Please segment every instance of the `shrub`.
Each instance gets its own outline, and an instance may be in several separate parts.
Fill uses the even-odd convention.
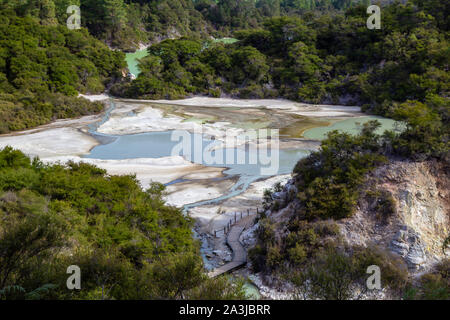
[[[279,247],[275,245],[272,245],[268,247],[266,258],[266,265],[271,269],[275,269],[281,265],[284,259],[282,258],[284,258]]]
[[[434,270],[421,276],[418,285],[413,286],[409,286],[405,291],[404,298],[412,300],[414,299],[429,300],[450,300],[450,259],[445,259],[439,263],[435,266]]]
[[[374,190],[376,191],[369,190],[366,194],[368,199],[371,203],[371,206],[376,213],[379,220],[386,222],[391,216],[395,214],[397,210],[396,207],[396,202],[394,198],[390,192],[386,190]]]
[[[307,253],[307,252],[304,246],[298,243],[295,246],[295,247],[288,249],[288,252],[291,262],[295,264],[299,265],[305,262],[306,261]]]
[[[275,228],[274,223],[269,219],[271,218],[264,218],[259,221],[259,226],[257,229],[257,235],[258,239],[259,239],[265,243],[269,244],[274,242],[275,240]]]
[[[374,265],[380,267],[381,273],[382,287],[388,287],[397,291],[400,292],[408,285],[408,269],[403,259],[395,254],[385,251],[378,247],[353,247],[353,262],[361,276],[366,274],[367,267]]]
[[[249,248],[248,254],[250,262],[251,260],[252,266],[252,270],[256,273],[257,273],[264,270],[265,269],[266,261],[266,252],[265,247],[259,246],[261,245],[256,245],[256,246],[250,249]]]

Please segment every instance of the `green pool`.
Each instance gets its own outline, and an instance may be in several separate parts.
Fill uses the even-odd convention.
[[[140,59],[148,55],[149,54],[147,49],[142,49],[144,50],[137,50],[136,52],[132,53],[126,53],[126,61],[131,74],[132,74],[137,77],[139,75],[140,71],[138,67],[138,59]],[[233,38],[222,38],[220,39],[214,39],[213,42],[218,42],[226,44],[230,44],[238,41],[237,39]]]
[[[304,132],[303,137],[308,139],[315,140],[321,140],[325,139],[327,134],[333,130],[337,130],[345,132],[352,134],[358,134],[363,124],[369,121],[373,120],[377,120],[381,123],[381,127],[377,131],[378,134],[382,134],[385,130],[402,130],[402,124],[394,120],[381,117],[377,116],[365,116],[361,117],[352,118],[340,121],[334,123],[329,126],[321,127],[317,127],[309,129]]]
[[[140,71],[138,67],[138,59],[140,59],[148,55],[148,53],[147,49],[142,49],[144,50],[139,50],[133,53],[127,53],[126,56],[126,61],[131,74],[132,74],[137,77],[139,75]]]

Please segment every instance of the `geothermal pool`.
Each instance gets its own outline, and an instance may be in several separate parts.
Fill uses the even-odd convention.
[[[142,49],[144,50],[137,50],[136,52],[132,53],[127,53],[126,56],[126,62],[127,62],[130,73],[134,75],[136,77],[139,75],[140,71],[138,67],[138,59],[140,59],[148,55],[148,53],[147,49]]]
[[[364,123],[372,120],[376,120],[381,123],[380,129],[379,127],[376,132],[380,134],[387,130],[401,130],[401,124],[394,120],[381,117],[377,116],[364,116],[362,117],[352,118],[336,122],[328,126],[321,127],[317,127],[309,129],[304,132],[303,137],[307,139],[317,140],[321,140],[325,139],[328,133],[334,130],[345,132],[351,134],[358,134]]]
[[[215,204],[236,196],[246,191],[253,182],[272,176],[278,176],[290,174],[298,161],[306,156],[311,152],[311,148],[302,148],[301,146],[276,148],[272,150],[267,145],[247,144],[229,148],[214,137],[183,130],[184,138],[174,130],[167,130],[147,132],[132,134],[109,134],[99,132],[103,125],[111,121],[112,113],[121,111],[116,109],[116,102],[112,101],[110,107],[101,120],[90,126],[90,134],[101,142],[81,158],[97,160],[106,160],[155,159],[180,156],[192,163],[208,167],[226,168],[223,172],[226,178],[234,178],[234,184],[226,190],[223,194],[210,198],[183,204],[184,209],[188,210],[199,206]],[[303,137],[312,140],[322,140],[331,130],[338,130],[354,134],[361,128],[363,123],[372,120],[377,120],[383,124],[377,132],[396,128],[396,122],[390,119],[372,116],[361,116],[342,120],[331,119],[317,123],[331,124],[327,126],[315,127],[304,131]],[[127,113],[121,112],[120,116],[114,115],[117,123],[127,121],[131,124],[144,122],[132,111]],[[164,183],[171,186],[189,181],[189,179],[178,179]],[[155,120],[153,113],[149,120],[158,124],[165,119]],[[295,139],[288,138],[283,141],[294,141]],[[181,119],[178,125],[183,125]],[[148,109],[155,106],[147,106]]]
[[[109,136],[113,142],[100,145],[94,148],[85,158],[99,159],[104,160],[115,160],[149,158],[158,158],[182,155],[187,160],[202,165],[228,168],[225,173],[231,175],[242,175],[262,177],[261,168],[268,168],[272,165],[276,170],[271,175],[289,174],[299,159],[309,154],[309,150],[295,149],[278,150],[278,153],[269,149],[271,148],[252,149],[248,147],[212,149],[218,142],[195,133],[187,133],[189,136],[188,144],[192,147],[187,150],[182,150],[174,153],[174,149],[183,142],[172,134],[176,131],[165,131],[163,132],[150,132],[146,133],[116,136]],[[239,154],[243,163],[239,165],[238,156]],[[207,155],[215,159],[213,163],[207,156]],[[266,164],[261,164],[263,156]],[[251,159],[257,160],[255,164]],[[195,147],[196,143],[199,147]]]

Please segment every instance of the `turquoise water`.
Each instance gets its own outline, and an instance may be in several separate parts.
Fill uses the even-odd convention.
[[[225,195],[212,199],[190,204],[184,206],[184,211],[202,205],[213,204],[238,195],[247,190],[251,183],[268,176],[290,174],[298,161],[309,154],[309,150],[297,149],[279,150],[278,156],[274,153],[255,150],[231,148],[218,151],[209,151],[217,142],[203,137],[198,134],[189,134],[191,148],[174,153],[173,150],[182,140],[172,140],[172,131],[166,131],[118,136],[110,136],[114,141],[95,147],[85,158],[108,160],[135,159],[140,158],[158,158],[179,155],[192,162],[208,166],[229,168],[223,172],[230,176],[239,176],[238,180]],[[217,157],[217,161],[213,164],[204,157],[205,153]],[[263,168],[267,169],[272,166],[275,170],[269,174],[261,172]],[[268,163],[261,161],[261,154],[267,156]],[[239,152],[242,157],[243,162],[237,162]],[[256,164],[250,161],[251,158],[257,159]],[[200,146],[195,150],[195,145]]]
[[[244,283],[244,290],[249,300],[257,300],[261,299],[261,295],[258,288],[252,283],[248,281]]]
[[[326,127],[318,127],[307,130],[303,133],[304,138],[315,140],[322,140],[326,138],[326,134],[334,130],[338,130],[352,134],[358,134],[363,124],[369,121],[373,120],[377,120],[381,123],[381,127],[377,131],[378,134],[382,134],[386,130],[402,129],[402,124],[398,122],[391,119],[375,116],[366,116],[362,117],[352,118],[346,120],[340,121]]]
[[[190,139],[186,145],[190,145],[190,149],[185,148],[174,153],[173,151],[176,146],[180,146],[182,140],[178,139],[172,139],[172,135],[173,131],[165,131],[163,132],[153,132],[138,134],[115,136],[109,136],[115,140],[106,144],[100,145],[94,148],[85,158],[89,158],[107,160],[115,160],[145,158],[158,158],[179,155],[192,162],[208,166],[221,167],[227,167],[226,174],[231,175],[239,175],[244,176],[248,179],[256,178],[258,179],[265,175],[260,170],[271,166],[278,167],[277,171],[267,175],[284,174],[290,173],[299,159],[310,154],[307,150],[298,149],[280,150],[278,157],[269,151],[230,148],[213,151],[208,150],[218,142],[203,137],[199,134],[188,133]],[[208,154],[217,160],[213,163],[204,156]],[[239,164],[238,159],[238,153],[242,156],[243,164]],[[267,156],[267,162],[260,161],[262,155]],[[251,158],[256,159],[256,163],[250,161]]]
[[[144,50],[139,50],[133,53],[126,53],[126,60],[130,73],[137,77],[139,75],[140,71],[138,67],[138,59],[140,59],[148,55],[148,53],[147,49],[142,49]]]

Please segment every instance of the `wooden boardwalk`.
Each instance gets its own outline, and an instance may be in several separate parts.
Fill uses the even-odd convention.
[[[247,261],[247,254],[245,249],[239,240],[240,236],[245,229],[252,225],[255,216],[247,216],[232,226],[227,236],[227,243],[230,247],[232,251],[233,255],[232,261],[220,267],[215,269],[208,274],[209,277],[213,278],[225,273],[227,273],[246,265]]]

